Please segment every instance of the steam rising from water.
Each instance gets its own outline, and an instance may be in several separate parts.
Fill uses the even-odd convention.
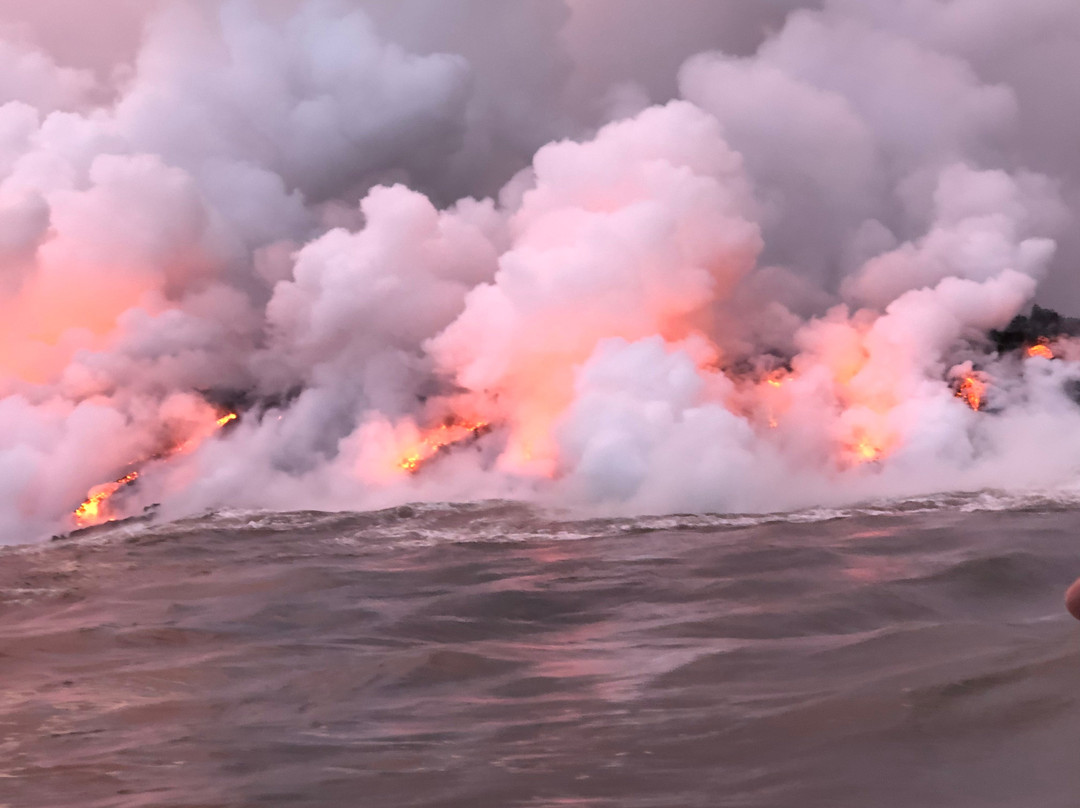
[[[1076,74],[1080,13],[1073,2],[830,0],[823,7],[691,2],[664,5],[664,40],[654,36],[656,8],[597,0],[525,2],[242,2],[136,5],[104,3],[118,30],[144,31],[102,54],[72,47],[59,23],[26,18],[0,41],[0,523],[3,540],[23,540],[65,528],[86,492],[148,458],[116,516],[159,501],[168,515],[215,507],[364,509],[409,500],[518,498],[606,512],[763,511],[959,489],[1043,487],[1070,482],[1080,450],[1080,408],[1066,394],[1080,351],[1063,341],[1052,358],[996,354],[985,337],[1040,297],[1064,309],[1080,303],[1069,269],[1080,252],[1069,236],[1080,190]],[[985,387],[986,405],[976,412],[955,392],[974,373]],[[455,446],[429,437],[442,424],[470,437]],[[231,406],[242,409],[237,425],[214,433],[213,423]],[[402,463],[422,446],[433,459],[417,472]]]

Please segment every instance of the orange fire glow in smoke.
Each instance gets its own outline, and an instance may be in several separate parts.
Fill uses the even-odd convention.
[[[897,445],[897,439],[884,423],[870,421],[859,426],[854,429],[845,445],[844,459],[848,465],[858,466],[876,463],[885,459]]]
[[[97,486],[89,491],[86,500],[74,510],[73,515],[77,528],[84,528],[114,520],[118,518],[110,504],[111,498],[120,490],[136,482],[140,476],[139,470],[134,470],[117,479]],[[164,459],[184,452],[192,448],[198,441],[194,438],[175,445],[149,458],[132,464],[140,465],[148,460]],[[214,431],[218,430],[239,417],[237,413],[231,412],[215,420]]]
[[[1053,350],[1046,343],[1038,343],[1027,348],[1026,353],[1027,357],[1040,357],[1053,360],[1054,356]]]
[[[784,371],[778,371],[773,373],[765,379],[765,386],[762,397],[765,403],[765,416],[767,425],[771,429],[777,428],[779,422],[778,418],[779,412],[785,408],[784,398],[781,392],[788,377]]]
[[[986,387],[985,383],[974,375],[968,374],[963,379],[955,395],[965,401],[972,410],[979,411],[984,401]]]
[[[448,421],[423,435],[418,443],[408,448],[398,461],[398,467],[405,472],[412,474],[420,470],[431,458],[450,447],[486,433],[490,428],[488,423],[480,421],[470,422]]]
[[[867,437],[862,437],[855,446],[855,452],[858,460],[863,463],[874,462],[881,458],[883,454],[883,450],[870,441]]]
[[[133,471],[116,480],[96,486],[90,490],[87,498],[74,512],[74,518],[79,529],[114,519],[108,506],[109,500],[120,489],[134,482],[139,476],[138,471]]]

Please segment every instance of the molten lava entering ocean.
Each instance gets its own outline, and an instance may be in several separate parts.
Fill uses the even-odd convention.
[[[854,405],[864,402],[868,420],[837,445],[837,468],[879,467],[901,443],[887,417],[891,406],[860,392],[860,360],[837,375],[838,393]],[[176,456],[192,452],[216,432],[238,420],[239,413],[230,411],[216,418],[212,427],[173,441],[139,461],[133,462],[122,476],[94,487],[73,514],[75,526],[84,528],[127,516],[123,505],[117,504],[117,496],[134,488],[149,464],[168,461]],[[463,447],[473,445],[494,431],[488,420],[450,415],[431,428],[415,430],[396,444],[393,450],[393,468],[399,474],[415,476],[437,460]],[[765,428],[767,433],[781,433],[790,426],[791,413],[799,408],[798,397],[806,384],[799,367],[789,362],[760,376],[747,370],[753,380],[741,387],[738,401],[730,405],[748,417]],[[991,371],[976,368],[969,361],[956,366],[952,372],[954,396],[977,413],[985,411],[988,391],[995,383]],[[1036,332],[1024,321],[1019,324],[1025,338],[1017,345],[1000,338],[1000,331],[990,335],[998,341],[1002,356],[1017,354],[1027,358],[1054,359],[1056,355],[1047,336]],[[742,372],[732,369],[711,371],[737,380]],[[1057,331],[1057,339],[1066,341],[1072,338]],[[505,442],[505,435],[495,440]]]
[[[956,392],[956,396],[965,401],[971,409],[977,411],[981,409],[983,405],[986,389],[986,383],[973,373],[969,373],[963,377]]]
[[[139,476],[139,471],[132,471],[116,480],[102,484],[91,489],[85,501],[76,508],[73,514],[76,526],[80,528],[90,527],[115,518],[110,503],[111,498],[121,489],[136,482]]]
[[[1065,154],[1057,163],[1037,133],[1080,130],[1065,104],[1045,104],[1040,85],[1008,40],[1045,19],[1028,4],[998,1],[981,25],[956,25],[954,3],[920,3],[909,15],[887,11],[888,2],[804,4],[654,4],[683,21],[663,43],[618,16],[618,2],[490,3],[499,13],[466,15],[477,36],[392,3],[294,1],[270,13],[265,4],[206,0],[149,20],[121,63],[82,70],[0,30],[0,63],[12,87],[0,115],[0,470],[0,541],[16,540],[131,513],[154,501],[170,516],[217,508],[362,509],[400,502],[512,498],[607,511],[773,510],[1013,481],[1020,466],[1031,486],[1066,479],[1080,450],[1080,413],[1080,323],[1031,302],[1077,303],[1068,287],[1080,243],[1065,236],[1080,210],[1080,175]],[[208,439],[231,413],[243,412],[244,425],[221,439]],[[1053,464],[1023,456],[1053,443]],[[767,24],[747,10],[780,6]]]
[[[115,504],[114,496],[136,484],[142,473],[141,469],[151,462],[164,461],[179,454],[192,451],[209,435],[189,437],[181,441],[168,444],[148,457],[129,464],[135,468],[117,479],[95,486],[89,491],[85,500],[74,510],[72,515],[75,526],[80,529],[94,526],[121,518],[122,513]],[[210,433],[220,430],[238,419],[238,413],[230,412],[217,418]]]
[[[434,458],[456,446],[471,442],[488,433],[492,429],[487,422],[462,422],[452,418],[423,434],[416,444],[405,449],[398,462],[398,468],[411,474],[416,474]]]

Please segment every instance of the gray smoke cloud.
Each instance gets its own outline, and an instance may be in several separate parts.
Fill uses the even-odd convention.
[[[72,512],[93,486],[139,472],[95,518],[129,515],[154,502],[169,516],[211,508],[369,508],[408,500],[510,497],[604,512],[777,509],[964,488],[1064,486],[1073,478],[1080,410],[1068,396],[1080,351],[1063,339],[1051,359],[996,355],[985,337],[1037,299],[1080,310],[1074,218],[1080,204],[1080,103],[1070,78],[1080,57],[1080,9],[1065,0],[734,2],[623,0],[231,1],[80,4],[50,0],[33,5],[0,1],[0,538],[23,541],[72,527]],[[954,393],[978,380],[981,410]],[[235,407],[240,421],[220,431],[214,422]]]

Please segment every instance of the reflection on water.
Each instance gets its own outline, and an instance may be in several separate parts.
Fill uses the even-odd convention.
[[[1077,513],[1067,509],[964,513],[957,506],[819,519],[666,519],[555,522],[518,505],[496,504],[355,514],[222,515],[157,527],[119,527],[86,538],[6,551],[0,564],[0,661],[0,806],[83,806],[608,806],[1067,806],[1080,790],[1075,754],[1080,635],[1060,606],[1060,594],[1080,568]]]

